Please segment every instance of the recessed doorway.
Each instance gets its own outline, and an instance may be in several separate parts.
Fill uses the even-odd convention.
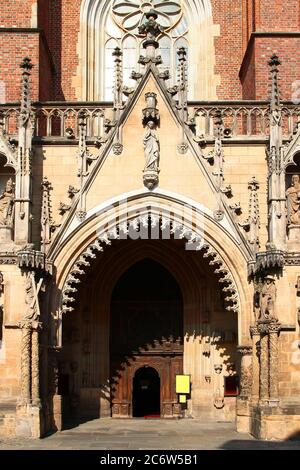
[[[161,414],[160,407],[160,378],[158,372],[154,368],[145,366],[137,370],[133,380],[133,401],[132,405],[133,409],[133,417],[155,418],[159,418]]]

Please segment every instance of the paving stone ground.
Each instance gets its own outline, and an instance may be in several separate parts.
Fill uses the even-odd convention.
[[[300,441],[268,442],[255,440],[251,435],[237,433],[233,423],[209,423],[194,419],[180,420],[119,420],[103,419],[88,422],[78,425],[73,424],[68,429],[39,440],[19,439],[4,439],[0,437],[0,450],[127,450],[233,450],[279,449],[300,450]]]

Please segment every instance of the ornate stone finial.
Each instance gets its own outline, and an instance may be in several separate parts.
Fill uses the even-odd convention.
[[[178,91],[178,108],[181,112],[182,128],[182,135],[181,142],[177,145],[177,150],[179,154],[183,155],[187,152],[188,148],[186,141],[185,131],[184,126],[188,121],[187,96],[187,87],[186,64],[186,55],[187,53],[185,47],[180,47],[177,52],[179,63],[178,72],[178,76],[179,80],[177,89]]]
[[[179,80],[180,88],[185,90],[186,88],[187,82],[186,69],[186,65],[187,59],[186,61],[187,52],[186,48],[182,47],[180,48],[179,48],[177,52],[179,63]]]
[[[119,110],[122,106],[122,88],[123,84],[122,79],[122,52],[120,48],[116,47],[113,52],[112,54],[114,58],[115,68],[115,72],[114,93],[114,108]]]
[[[155,57],[156,53],[156,49],[158,49],[159,45],[158,41],[156,39],[165,29],[163,26],[159,25],[157,21],[158,15],[154,9],[152,9],[145,14],[147,21],[138,28],[140,36],[146,36],[146,39],[143,43],[143,48],[146,49],[146,58],[142,56],[140,58],[139,63],[146,64],[152,62],[157,65],[162,63],[161,57]]]
[[[22,93],[21,108],[21,112],[30,108],[30,76],[33,65],[30,58],[29,57],[25,57],[19,67],[23,70],[22,75]]]
[[[278,74],[279,76],[279,70],[278,68],[280,64],[281,66],[281,62],[276,54],[273,54],[270,59],[268,63],[271,69],[270,68],[271,80],[271,109],[275,109],[279,107],[280,105],[280,98],[279,79]]]
[[[53,189],[51,184],[47,177],[44,177],[42,183],[42,204],[41,223],[42,231],[41,236],[43,248],[43,252],[46,252],[47,248],[51,240],[51,236],[55,225],[53,221],[52,214],[52,208],[50,192]]]
[[[112,54],[115,59],[115,71],[114,94],[114,123],[116,124],[119,122],[121,109],[123,108],[123,102],[122,98],[123,94],[122,64],[122,52],[120,48],[116,47]],[[113,151],[115,155],[120,155],[123,150],[123,145],[121,141],[121,135],[119,126],[118,125],[116,133],[114,138]]]
[[[243,223],[239,224],[245,231],[249,233],[248,237],[248,241],[251,246],[253,253],[256,254],[259,249],[259,230],[260,226],[259,205],[258,195],[259,183],[254,176],[248,183],[248,189],[250,190],[249,207],[249,214],[247,220]]]
[[[29,57],[25,57],[20,65],[20,69],[21,67],[24,71],[25,72],[30,72],[34,66],[31,62],[31,59]]]

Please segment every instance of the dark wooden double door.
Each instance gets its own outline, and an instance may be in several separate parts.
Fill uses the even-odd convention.
[[[112,389],[112,417],[116,418],[135,417],[139,417],[152,418],[156,417],[169,418],[181,415],[181,409],[178,403],[175,386],[176,375],[182,374],[182,355],[166,356],[152,356],[135,356],[124,365],[118,376],[113,379]],[[147,369],[151,370],[151,374],[144,373]],[[139,375],[142,377],[139,381]]]

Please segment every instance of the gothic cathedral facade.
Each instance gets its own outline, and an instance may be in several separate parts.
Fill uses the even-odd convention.
[[[210,421],[235,421],[238,431],[250,433],[261,439],[285,439],[300,431],[300,5],[298,0],[171,0],[18,0],[11,2],[0,0],[0,414],[0,435],[37,438],[64,427],[69,420],[155,416],[162,419],[195,418]]]

